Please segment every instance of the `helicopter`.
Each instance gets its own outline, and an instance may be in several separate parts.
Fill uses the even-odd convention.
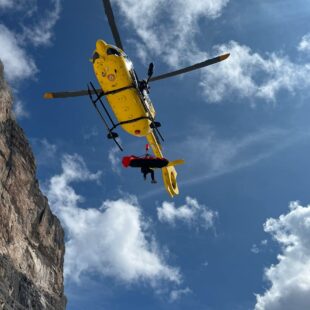
[[[115,130],[119,126],[128,133],[136,137],[146,137],[147,141],[157,159],[164,158],[161,143],[164,139],[159,129],[162,125],[155,118],[156,112],[149,95],[149,83],[172,77],[205,67],[222,61],[228,58],[230,54],[226,53],[193,65],[174,71],[155,76],[153,76],[154,70],[154,64],[150,62],[146,79],[139,79],[131,61],[124,51],[123,46],[115,20],[110,0],[103,0],[103,5],[115,43],[115,45],[110,44],[101,39],[97,40],[95,49],[92,55],[91,61],[100,88],[96,88],[92,82],[89,83],[86,90],[57,92],[45,92],[44,99],[65,98],[89,95],[91,102],[98,113],[107,131],[107,138],[113,140],[121,151],[124,151],[117,138],[119,137]],[[180,193],[176,180],[177,174],[174,165],[183,163],[185,161],[177,160],[161,168],[164,185],[171,198]],[[112,117],[105,102],[103,100],[104,96],[115,116],[116,122]]]

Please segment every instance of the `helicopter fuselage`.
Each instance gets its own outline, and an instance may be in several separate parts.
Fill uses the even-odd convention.
[[[102,40],[98,40],[96,44],[96,49],[93,55],[93,65],[96,77],[102,89],[105,93],[125,88],[124,90],[105,96],[115,116],[125,131],[132,135],[139,137],[147,136],[152,130],[150,126],[152,117],[154,119],[155,115],[155,111],[152,103],[146,91],[141,91],[134,70],[132,63],[124,52],[118,48],[112,45],[106,43]]]

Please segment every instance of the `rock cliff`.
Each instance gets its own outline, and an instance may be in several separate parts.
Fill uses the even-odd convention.
[[[35,159],[24,133],[12,116],[12,96],[3,76],[3,66],[0,61],[0,309],[12,310],[27,309],[65,309],[66,301],[64,294],[63,279],[64,233],[59,221],[51,212],[46,198],[40,191],[36,175]]]

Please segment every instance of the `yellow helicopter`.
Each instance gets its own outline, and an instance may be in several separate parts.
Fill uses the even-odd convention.
[[[149,83],[178,75],[223,61],[229,57],[229,53],[221,55],[182,69],[156,76],[153,76],[153,63],[149,64],[147,80],[139,80],[132,63],[125,53],[115,21],[110,0],[103,0],[103,4],[114,39],[116,46],[109,44],[102,40],[96,41],[96,48],[91,59],[96,77],[99,83],[101,88],[97,89],[90,83],[87,90],[64,92],[48,92],[44,94],[44,99],[60,98],[64,98],[89,95],[93,105],[99,114],[108,132],[107,138],[114,140],[118,147],[123,150],[117,139],[118,135],[114,130],[119,126],[132,135],[138,137],[145,137],[151,147],[154,154],[157,158],[164,158],[163,155],[160,140],[164,141],[159,129],[161,124],[155,120],[156,113],[153,105],[149,97]],[[174,166],[185,162],[182,160],[176,160],[161,168],[164,184],[167,191],[172,197],[180,193],[179,191],[176,179],[177,173]],[[114,121],[106,105],[101,99],[105,96],[110,107],[118,121]],[[103,116],[106,115],[107,119]]]

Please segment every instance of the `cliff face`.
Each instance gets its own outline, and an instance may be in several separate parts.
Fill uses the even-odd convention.
[[[63,280],[64,234],[59,221],[50,211],[46,197],[41,194],[36,176],[36,170],[34,157],[23,131],[12,117],[12,96],[3,77],[3,67],[0,61],[0,309],[65,309],[66,299],[64,295]]]

